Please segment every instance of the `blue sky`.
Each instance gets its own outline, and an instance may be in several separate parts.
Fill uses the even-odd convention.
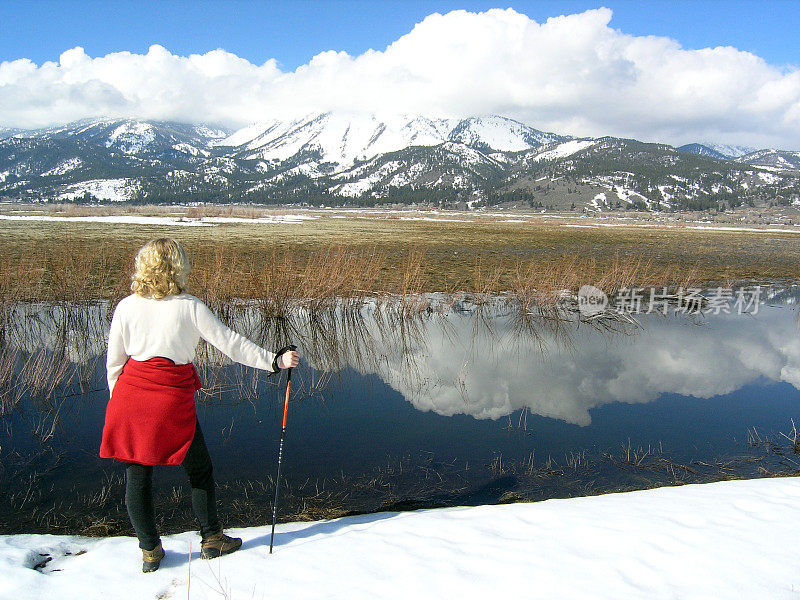
[[[614,135],[677,145],[697,141],[800,149],[800,45],[797,40],[800,0],[669,0],[548,1],[512,0],[502,4],[480,0],[262,1],[16,1],[0,0],[0,126],[32,128],[103,116],[218,124],[236,128],[273,119],[293,119],[325,111],[452,118],[487,115],[507,116],[546,131],[579,136]]]
[[[174,54],[185,55],[221,48],[258,64],[275,57],[284,70],[293,70],[323,50],[343,50],[355,56],[370,48],[382,50],[431,13],[463,9],[471,11],[510,7],[541,23],[550,17],[605,6],[614,10],[610,26],[630,35],[652,35],[672,37],[688,49],[728,45],[757,54],[773,65],[800,65],[800,45],[797,38],[800,20],[800,2],[792,0],[724,0],[554,1],[420,1],[416,0],[284,1],[138,1],[4,1],[0,2],[0,23],[4,23],[0,44],[0,61],[27,58],[38,64],[57,59],[63,50],[82,45],[89,56],[95,57],[118,51],[144,53],[151,44],[161,44]]]

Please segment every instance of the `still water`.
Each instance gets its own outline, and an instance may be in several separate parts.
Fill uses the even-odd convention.
[[[800,289],[771,289],[755,313],[718,312],[620,315],[612,312],[586,319],[572,305],[537,311],[497,296],[477,303],[464,298],[425,296],[413,308],[398,302],[370,303],[354,308],[297,309],[281,319],[269,316],[254,303],[214,307],[224,320],[267,348],[297,343],[303,359],[293,376],[279,515],[284,519],[323,518],[354,512],[541,499],[674,484],[793,473],[800,468],[792,443],[794,423],[800,423],[800,328],[794,306]],[[0,358],[0,493],[0,532],[67,531],[90,534],[127,532],[121,465],[97,457],[107,397],[104,350],[111,306],[102,303],[16,305],[5,310]],[[198,415],[213,459],[225,526],[265,524],[270,518],[285,380],[226,362],[203,346],[196,361],[205,387],[198,397]],[[156,469],[156,507],[167,531],[193,527],[183,472],[176,466]]]

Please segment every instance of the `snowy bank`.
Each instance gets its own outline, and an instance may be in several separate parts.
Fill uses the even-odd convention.
[[[105,598],[280,598],[286,600],[305,598],[512,598],[749,598],[796,598],[800,593],[800,571],[794,546],[800,531],[800,480],[785,478],[716,483],[535,503],[375,514],[321,522],[284,524],[277,528],[274,555],[268,555],[269,527],[231,530],[245,539],[242,551],[214,561],[200,561],[198,538],[191,532],[163,537],[167,554],[158,573],[144,575],[140,571],[141,555],[134,538],[88,538],[48,535],[0,535],[0,598],[58,598],[62,600]],[[45,554],[54,557],[38,570],[33,567],[46,559]]]

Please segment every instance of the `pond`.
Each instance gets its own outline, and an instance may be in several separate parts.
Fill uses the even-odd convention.
[[[769,287],[747,312],[721,309],[708,290],[694,306],[671,299],[663,311],[626,311],[613,302],[600,314],[581,313],[574,299],[544,309],[501,296],[473,298],[438,295],[318,307],[300,306],[276,317],[257,303],[230,303],[213,307],[222,319],[267,348],[295,342],[304,358],[293,375],[279,512],[280,520],[328,518],[351,513],[546,499],[733,478],[795,474],[800,468],[794,424],[800,421],[800,329],[795,308],[800,289]],[[0,534],[40,531],[92,534],[131,533],[123,505],[123,468],[97,456],[107,397],[104,348],[112,307],[106,302],[16,305],[4,308],[0,360],[0,492]],[[226,527],[262,524],[270,522],[285,379],[226,362],[214,351],[202,346],[196,361],[205,387],[198,396],[198,414],[214,463],[222,514]],[[156,468],[156,508],[166,532],[194,528],[183,471],[176,467]]]

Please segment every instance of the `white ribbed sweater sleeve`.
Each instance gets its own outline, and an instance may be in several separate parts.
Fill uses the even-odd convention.
[[[191,304],[191,315],[198,332],[203,339],[218,349],[224,354],[236,362],[255,368],[273,372],[272,365],[275,354],[262,348],[223,324],[204,303],[198,301]]]
[[[117,380],[123,369],[128,357],[125,351],[122,333],[121,319],[118,312],[115,310],[110,327],[107,357],[107,377],[109,392],[111,393]]]

